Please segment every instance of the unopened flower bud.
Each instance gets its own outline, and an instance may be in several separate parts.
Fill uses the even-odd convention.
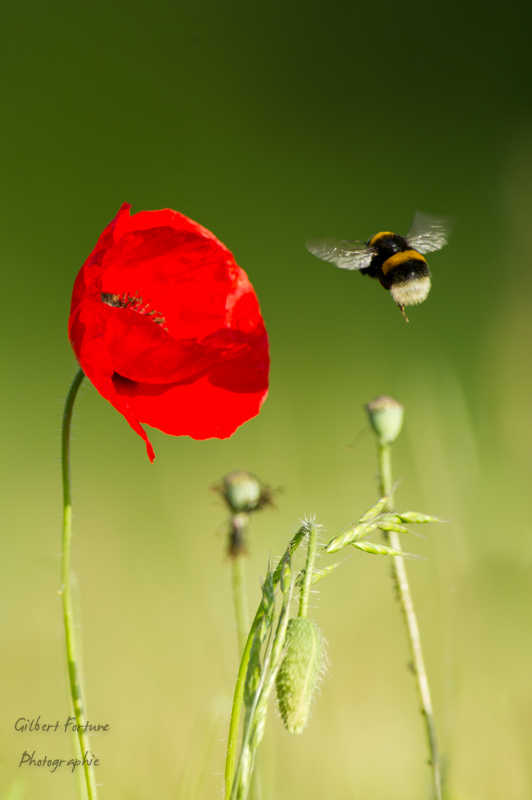
[[[298,617],[289,620],[285,642],[286,654],[281,664],[276,680],[277,693],[279,708],[286,730],[292,735],[300,735],[308,723],[313,698],[324,664],[324,655],[321,634],[315,622],[307,617]]]
[[[260,481],[252,474],[246,471],[234,471],[224,477],[222,486],[225,497],[229,505],[234,512],[248,512],[256,508],[260,499],[261,489]]]
[[[404,409],[401,403],[389,396],[384,395],[376,398],[366,405],[366,409],[372,426],[379,440],[383,444],[393,444],[401,431],[403,423]]]
[[[213,487],[222,495],[232,513],[238,513],[242,512],[247,513],[257,510],[271,503],[271,488],[265,485],[253,474],[244,470],[237,470],[226,475],[219,486]]]

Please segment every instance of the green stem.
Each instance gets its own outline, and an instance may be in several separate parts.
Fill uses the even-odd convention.
[[[62,435],[62,467],[63,501],[62,560],[61,566],[63,611],[65,629],[68,673],[71,698],[77,728],[77,732],[83,763],[88,800],[96,800],[97,796],[95,778],[89,746],[88,735],[85,728],[87,721],[85,715],[77,657],[70,568],[70,547],[72,528],[72,504],[70,470],[70,436],[73,407],[79,388],[85,376],[81,368],[74,378],[67,397],[63,416]]]
[[[235,772],[238,739],[238,734],[244,694],[245,683],[253,638],[261,617],[261,606],[259,605],[247,638],[238,673],[234,695],[229,729],[225,768],[225,799],[230,800]],[[303,524],[293,537],[286,552],[292,557],[306,534],[307,526]],[[273,575],[273,586],[278,586],[286,553],[279,561]]]
[[[239,652],[239,658],[244,650],[248,636],[249,626],[248,603],[247,605],[246,588],[245,563],[246,554],[244,549],[240,549],[232,556],[230,555],[232,566],[232,586]],[[245,534],[249,522],[247,514],[238,514],[233,516],[231,523],[233,528],[238,528],[239,540],[243,542],[245,538]]]
[[[86,800],[87,796],[84,772],[78,769],[74,773],[77,791],[77,797],[81,800]],[[70,736],[74,758],[79,760],[81,764],[82,759],[77,731],[71,731]],[[72,707],[71,702],[69,702],[69,714],[71,717]]]
[[[307,553],[307,559],[305,569],[304,581],[300,594],[299,617],[306,617],[308,613],[308,606],[309,600],[317,548],[317,530],[315,525],[310,525],[308,537],[309,537]]]
[[[232,516],[231,523],[232,530],[229,551],[231,560],[233,597],[237,634],[239,658],[245,650],[249,629],[249,617],[246,588],[246,576],[245,567],[246,557],[245,542],[249,524],[249,514],[241,512]],[[260,800],[262,793],[259,771],[256,764],[252,779],[252,785],[250,793],[251,800]]]
[[[392,573],[402,614],[405,622],[414,675],[416,680],[422,714],[424,718],[433,776],[434,792],[436,800],[442,800],[441,774],[433,711],[427,673],[423,656],[419,627],[414,607],[403,557],[392,557]],[[381,496],[388,495],[388,500],[385,507],[386,511],[394,512],[394,505],[392,492],[393,484],[391,462],[391,444],[378,441],[379,474],[381,485]],[[394,549],[402,549],[398,532],[382,532]]]
[[[259,612],[257,614],[249,632],[243,653],[237,678],[232,708],[229,730],[225,769],[225,796],[226,800],[230,799],[234,777],[237,752],[238,738],[238,734],[247,670],[253,639],[259,620]]]
[[[230,800],[247,800],[258,747],[263,737],[268,703],[275,684],[276,677],[283,655],[283,650],[290,614],[290,605],[292,597],[293,583],[285,594],[275,633],[270,638],[263,660],[259,684],[254,694],[253,701],[246,711],[241,751],[235,779],[231,791]],[[244,764],[243,757],[245,753],[249,760],[246,777],[242,778]]]

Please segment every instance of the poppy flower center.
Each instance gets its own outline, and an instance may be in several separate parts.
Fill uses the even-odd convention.
[[[168,333],[168,329],[165,317],[160,314],[155,310],[149,310],[149,303],[144,303],[143,298],[136,292],[133,296],[126,292],[121,295],[107,292],[101,292],[101,299],[103,303],[111,307],[129,309],[146,317],[157,324]]]

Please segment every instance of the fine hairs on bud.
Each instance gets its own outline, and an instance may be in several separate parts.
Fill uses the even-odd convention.
[[[308,724],[313,698],[325,665],[324,649],[321,634],[315,622],[307,617],[290,618],[285,641],[285,655],[276,678],[276,686],[280,713],[287,731],[292,735],[300,735]]]

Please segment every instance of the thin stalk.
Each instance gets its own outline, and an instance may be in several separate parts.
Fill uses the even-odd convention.
[[[240,756],[236,771],[236,774],[231,786],[230,793],[226,796],[232,800],[237,800],[238,795],[241,788],[240,784],[243,761],[242,756],[248,747],[252,729],[251,723],[254,718],[261,693],[265,683],[273,648],[273,635],[270,631],[270,638],[262,666],[262,672],[252,705],[246,712],[243,736]]]
[[[232,575],[232,586],[238,645],[239,657],[241,657],[246,645],[249,629],[249,619],[246,589],[245,560],[246,556],[245,549],[241,547],[232,556],[230,552]],[[233,530],[238,531],[239,540],[243,542],[245,538],[245,533],[249,523],[248,515],[241,513],[233,516],[231,522]]]
[[[258,624],[258,612],[250,629],[244,649],[240,665],[236,683],[229,728],[228,743],[225,767],[225,798],[228,800],[230,797],[234,778],[238,743],[238,735],[244,692],[245,682],[253,638]]]
[[[76,782],[77,794],[79,800],[86,800],[87,798],[86,785],[84,772],[78,769],[74,773]],[[77,732],[71,731],[70,736],[74,758],[82,762],[83,758],[81,754]],[[69,715],[72,716],[72,706],[70,701],[69,704]]]
[[[72,528],[72,502],[70,472],[70,437],[73,408],[78,391],[84,377],[84,372],[80,369],[74,378],[67,397],[63,416],[62,435],[62,467],[63,501],[62,558],[61,574],[62,582],[61,590],[66,640],[67,661],[70,692],[83,764],[88,800],[97,800],[95,776],[89,751],[89,741],[85,726],[87,722],[84,709],[78,664],[72,596],[70,561],[70,548]]]
[[[309,537],[307,553],[307,557],[305,569],[304,580],[300,595],[299,617],[306,617],[308,613],[308,607],[310,592],[314,570],[314,566],[317,548],[317,530],[315,525],[310,525],[308,536]]]
[[[403,558],[395,556],[392,559],[392,575],[397,591],[397,595],[406,628],[413,669],[418,691],[422,714],[424,718],[433,776],[434,793],[436,800],[442,800],[441,772],[429,684],[423,656],[419,628]],[[381,485],[381,495],[389,495],[384,511],[394,512],[392,469],[391,464],[391,444],[378,441],[379,474]],[[394,549],[401,549],[400,535],[396,532],[383,532],[385,537]]]
[[[252,777],[257,749],[263,736],[268,702],[274,686],[277,673],[283,657],[283,650],[290,613],[290,606],[293,588],[293,583],[285,596],[274,636],[270,631],[270,639],[265,653],[261,671],[261,677],[251,706],[246,713],[241,752],[229,800],[246,800],[248,795],[249,783]],[[250,773],[247,781],[242,785],[243,756],[246,752],[250,760]],[[260,710],[261,722],[256,719]],[[260,723],[262,731],[258,732],[257,728]]]
[[[246,536],[249,526],[249,515],[244,512],[232,515],[231,524],[231,537],[229,551],[229,555],[231,559],[231,575],[239,657],[240,659],[245,649],[249,630],[249,616],[246,586],[246,574],[245,565],[247,553],[245,547]],[[262,787],[259,769],[257,763],[253,772],[250,793],[251,800],[261,800],[262,794]]]

